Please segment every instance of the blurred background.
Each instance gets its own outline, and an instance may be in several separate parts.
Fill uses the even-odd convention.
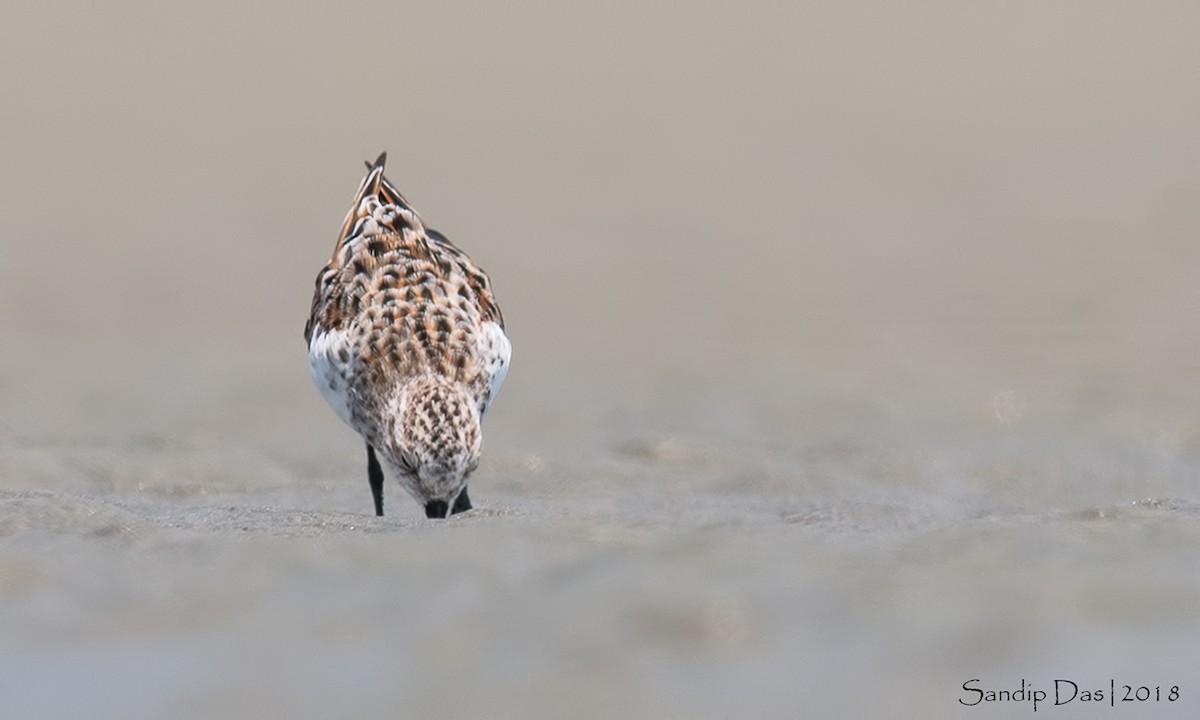
[[[1155,717],[1193,717],[1200,688],[1187,630],[1200,621],[1196,474],[1200,466],[1200,242],[1200,8],[1194,3],[922,3],[877,7],[838,3],[601,3],[515,9],[480,3],[340,3],[318,8],[271,4],[31,3],[13,0],[0,14],[0,717],[313,716],[665,717],[1010,716],[1027,705],[959,705],[967,679],[1004,689],[1074,677],[1083,685],[1183,685],[1185,701],[1140,708]],[[387,150],[389,176],[421,213],[490,272],[514,346],[514,367],[485,424],[485,463],[471,489],[480,511],[453,523],[429,524],[394,485],[385,521],[370,519],[361,445],[311,387],[302,335],[317,269],[327,260],[366,161]],[[1053,709],[1058,717],[1093,716],[1077,703]]]

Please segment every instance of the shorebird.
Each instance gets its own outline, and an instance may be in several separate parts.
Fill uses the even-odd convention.
[[[331,259],[317,276],[310,315],[304,331],[313,381],[338,416],[365,439],[368,475],[376,516],[383,516],[384,469],[423,506],[428,518],[442,518],[471,509],[466,482],[479,463],[481,448],[481,419],[503,382],[510,362],[511,345],[487,274],[442,234],[426,226],[412,207],[384,176],[385,152],[372,162],[347,214]]]

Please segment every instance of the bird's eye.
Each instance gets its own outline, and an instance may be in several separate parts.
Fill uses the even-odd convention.
[[[401,450],[399,459],[404,470],[414,475],[417,471],[418,466],[416,454],[406,450]]]

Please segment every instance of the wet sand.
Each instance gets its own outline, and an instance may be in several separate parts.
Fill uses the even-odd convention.
[[[228,8],[71,11],[21,4],[0,11],[2,115],[0,191],[0,718],[321,717],[1013,717],[1032,712],[1032,701],[980,702],[965,688],[1048,691],[1038,717],[1194,717],[1200,708],[1200,491],[1200,285],[1200,98],[1195,91],[1195,9],[1180,3],[1113,9],[997,3],[868,12],[837,8],[436,10],[367,5],[287,14]],[[386,518],[372,517],[362,447],[311,387],[301,335],[312,288],[367,159],[387,149],[391,177],[429,222],[467,249],[492,275],[514,345],[514,366],[485,423],[484,463],[470,486],[477,510],[437,523],[389,483]],[[1056,678],[1106,692],[1104,701],[1052,704]],[[1160,701],[1108,701],[1109,684],[1160,687]]]

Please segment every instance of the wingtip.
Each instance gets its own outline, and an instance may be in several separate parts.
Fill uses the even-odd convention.
[[[382,152],[377,158],[374,163],[366,162],[368,171],[361,184],[349,211],[346,216],[337,246],[340,248],[353,228],[356,220],[364,210],[363,203],[365,198],[379,195],[382,188],[386,188],[383,172],[386,161],[386,152]]]
[[[369,174],[374,169],[385,166],[387,153],[385,151],[380,154],[374,162],[367,160],[363,162]]]

